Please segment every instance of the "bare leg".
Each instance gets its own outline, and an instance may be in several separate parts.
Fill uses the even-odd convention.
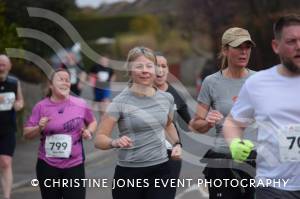
[[[1,180],[4,197],[5,198],[10,198],[12,186],[13,179],[12,168],[12,157],[10,156],[4,155],[0,155],[0,160],[1,176]]]

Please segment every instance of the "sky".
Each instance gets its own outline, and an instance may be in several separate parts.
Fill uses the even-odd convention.
[[[121,1],[125,1],[132,2],[135,0],[76,0],[76,3],[78,7],[90,6],[91,7],[97,8],[100,4],[105,3],[113,3]]]

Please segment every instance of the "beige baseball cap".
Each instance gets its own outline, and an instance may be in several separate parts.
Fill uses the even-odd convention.
[[[256,46],[255,42],[253,42],[249,33],[246,29],[235,27],[227,29],[223,34],[222,39],[222,46],[229,45],[232,47],[236,47],[243,43],[243,42],[248,41],[254,46]]]

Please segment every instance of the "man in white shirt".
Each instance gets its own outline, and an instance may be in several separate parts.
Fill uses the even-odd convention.
[[[299,103],[300,95],[300,15],[288,15],[279,18],[274,25],[274,39],[272,42],[273,51],[279,56],[281,63],[269,69],[257,73],[248,79],[243,86],[236,102],[231,111],[231,115],[227,118],[223,128],[225,137],[229,144],[233,158],[237,161],[243,161],[250,153],[252,146],[247,146],[243,140],[243,129],[250,124],[254,122],[258,123],[258,141],[255,145],[258,153],[257,160],[257,167],[256,182],[263,182],[256,188],[256,199],[293,199],[300,198],[300,107]]]

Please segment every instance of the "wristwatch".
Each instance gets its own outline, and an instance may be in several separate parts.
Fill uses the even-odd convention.
[[[174,143],[173,146],[174,148],[176,145],[180,145],[182,148],[182,143],[179,141],[178,141]]]

